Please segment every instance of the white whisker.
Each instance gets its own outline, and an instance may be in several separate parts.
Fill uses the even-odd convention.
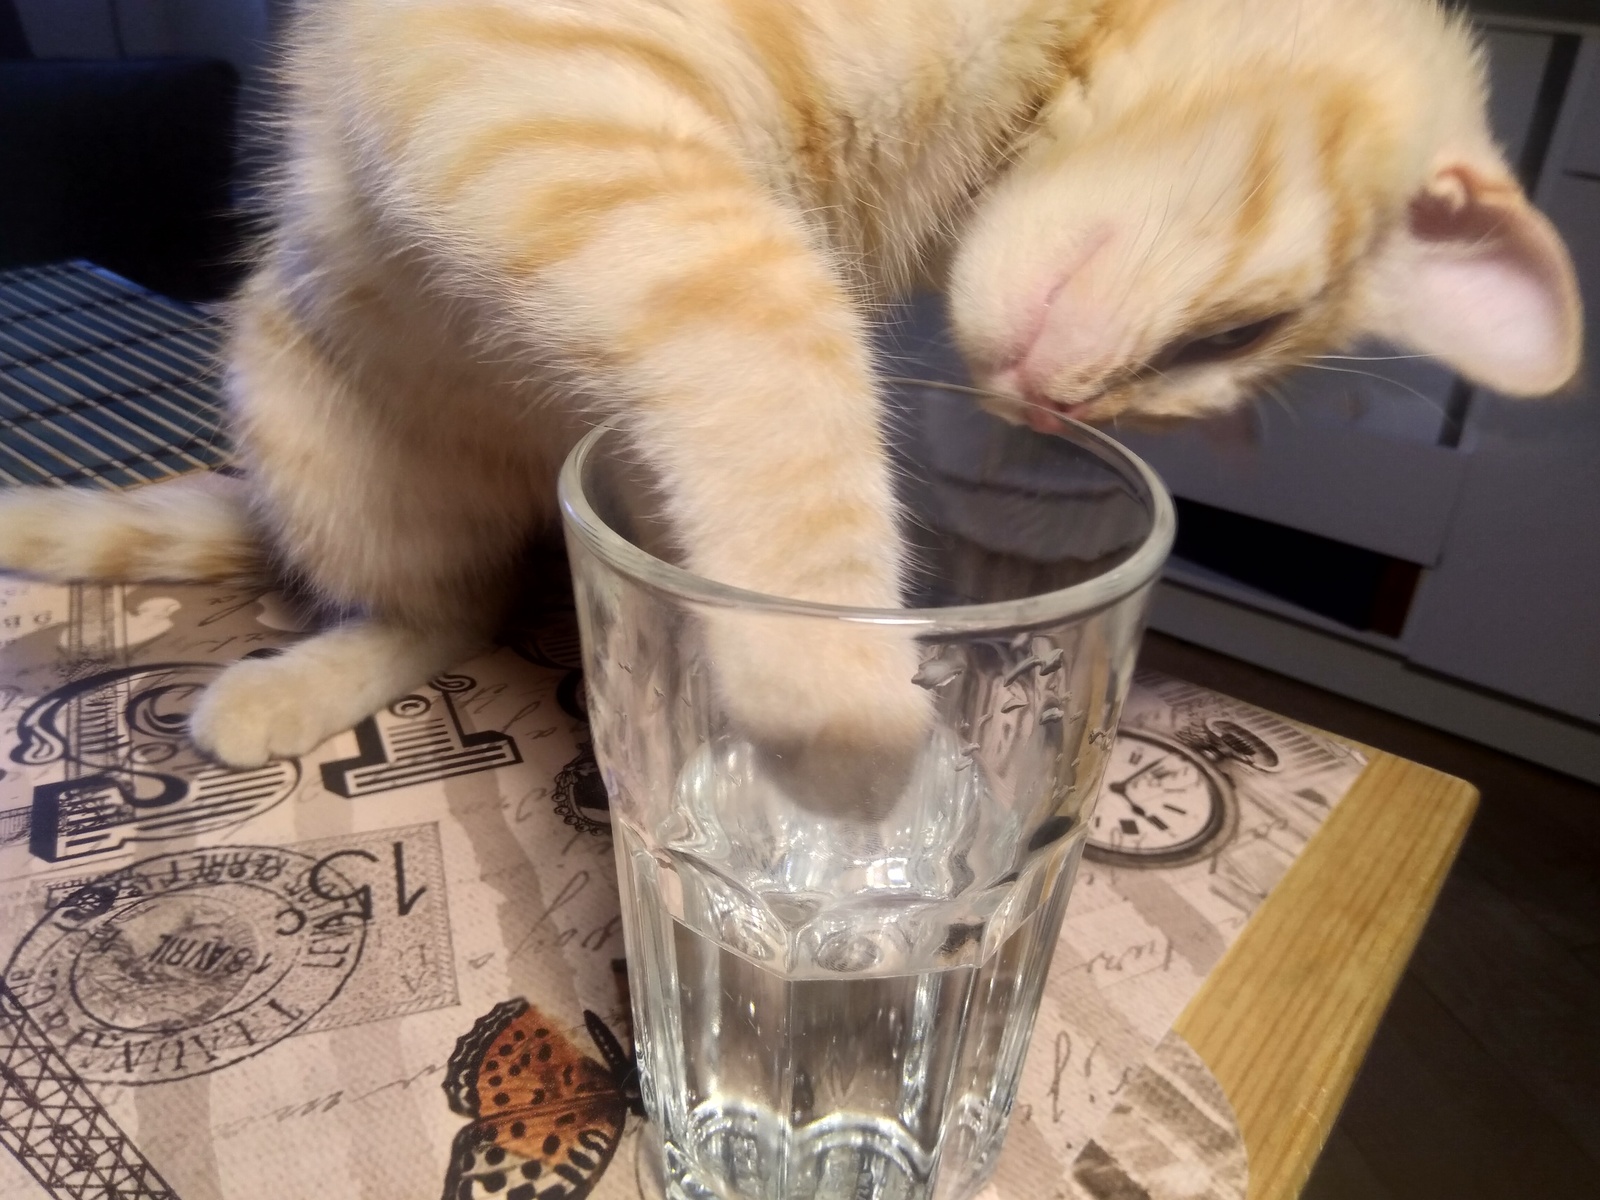
[[[884,382],[915,386],[935,386],[940,390],[954,391],[976,397],[996,400],[1002,404],[1041,411],[1057,417],[1064,416],[1057,406],[1030,401],[1020,396],[1011,396],[965,385],[890,375],[881,377]]]
[[[1362,376],[1397,387],[1404,391],[1408,392],[1439,412],[1441,415],[1448,416],[1446,408],[1434,398],[1407,384],[1377,373],[1346,368],[1328,366],[1318,362],[1308,362],[1303,365],[1308,369],[1318,370]]]
[[[1355,361],[1375,362],[1382,361],[1398,361],[1422,359],[1433,357],[1426,354],[1376,355],[1354,355],[1322,354],[1311,356],[1316,360]]]
[[[1272,383],[1267,383],[1262,385],[1262,393],[1272,398],[1285,412],[1292,424],[1298,426],[1302,423],[1299,415],[1282,391],[1280,386]],[[1256,398],[1259,399],[1259,393]]]

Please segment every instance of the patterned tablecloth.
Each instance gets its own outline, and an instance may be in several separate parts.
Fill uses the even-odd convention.
[[[636,1197],[639,1119],[629,1081],[626,985],[606,803],[586,737],[575,630],[569,613],[553,610],[521,640],[441,678],[302,759],[236,772],[205,762],[185,741],[183,719],[196,692],[225,663],[297,637],[297,616],[273,595],[191,587],[55,587],[0,579],[0,1136],[0,1198],[90,1200],[503,1196],[515,1200]],[[1111,778],[1142,772],[1140,806],[1107,792],[1054,961],[1011,1130],[990,1197],[1242,1197],[1247,1167],[1225,1097],[1170,1027],[1187,1000],[1361,769],[1356,754],[1266,714],[1169,678],[1140,678],[1112,756]]]

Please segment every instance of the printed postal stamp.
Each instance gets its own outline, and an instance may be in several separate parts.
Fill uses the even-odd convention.
[[[47,911],[19,943],[4,974],[7,986],[76,1073],[86,1081],[140,1086],[207,1074],[256,1055],[292,1035],[396,1017],[457,1002],[437,828],[430,824],[285,846],[230,846],[158,855],[95,878],[54,884],[47,890]]]

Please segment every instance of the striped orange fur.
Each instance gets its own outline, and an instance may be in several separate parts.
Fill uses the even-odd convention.
[[[553,527],[553,474],[573,441],[598,413],[622,412],[660,477],[690,564],[719,581],[825,602],[894,605],[902,562],[866,337],[876,307],[923,273],[948,278],[953,330],[998,413],[1048,432],[1067,416],[1181,418],[1224,410],[1290,364],[1377,328],[1504,391],[1549,391],[1576,371],[1578,303],[1564,249],[1519,191],[1486,129],[1481,58],[1461,24],[1423,0],[591,0],[325,0],[306,6],[285,64],[287,159],[258,269],[235,303],[227,389],[249,491],[184,484],[117,501],[0,495],[0,565],[60,577],[219,577],[258,570],[266,550],[352,620],[277,657],[228,671],[199,710],[195,736],[218,757],[241,765],[302,751],[471,649],[499,618],[522,546]],[[754,644],[733,624],[712,627],[712,655],[745,724],[771,739],[914,740],[925,718],[908,645],[842,629],[825,645]],[[1241,349],[1220,342],[1258,321],[1261,335]]]

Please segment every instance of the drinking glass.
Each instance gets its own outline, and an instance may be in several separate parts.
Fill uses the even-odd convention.
[[[794,601],[725,587],[682,569],[652,481],[614,422],[589,433],[566,462],[559,485],[580,621],[594,744],[610,799],[642,1091],[649,1115],[641,1176],[669,1200],[965,1200],[979,1190],[996,1163],[1090,814],[1134,663],[1149,591],[1170,548],[1175,525],[1171,500],[1151,470],[1112,440],[1084,426],[1050,439],[990,418],[964,388],[897,381],[886,416],[914,565],[904,609],[854,609]],[[744,733],[722,684],[708,628],[732,619],[745,639],[815,631],[822,645],[842,621],[912,642],[934,720],[908,767],[858,798],[827,751],[776,754]]]

